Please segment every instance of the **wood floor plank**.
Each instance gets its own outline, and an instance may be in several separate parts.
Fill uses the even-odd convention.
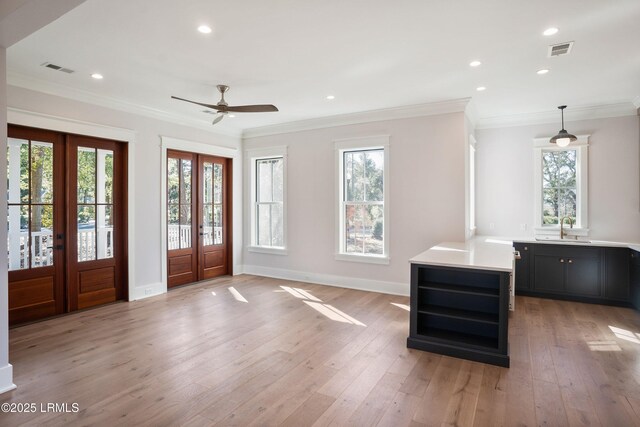
[[[444,422],[447,412],[447,406],[454,393],[457,377],[463,367],[467,366],[470,362],[445,356],[440,359],[440,361],[426,390],[418,410],[414,416],[414,421],[429,425],[439,425]]]
[[[536,419],[538,425],[561,426],[568,425],[568,420],[559,388],[557,384],[535,379],[534,378],[533,384]]]
[[[0,426],[34,425],[60,426],[109,425],[189,426],[212,425],[357,425],[404,426],[449,425],[501,426],[542,424],[640,426],[640,345],[634,339],[640,331],[640,312],[630,309],[516,296],[516,311],[509,314],[509,336],[510,368],[501,368],[406,348],[409,312],[391,303],[408,305],[408,298],[347,289],[246,275],[206,281],[140,301],[118,303],[11,329],[9,350],[17,390],[0,395],[0,403],[79,403],[79,413],[0,413]],[[250,302],[237,302],[227,288],[232,286]],[[327,317],[322,308],[346,315],[340,321]]]
[[[413,417],[421,402],[421,397],[399,391],[395,396],[380,420],[377,425],[387,427],[392,427],[410,425],[413,421]]]

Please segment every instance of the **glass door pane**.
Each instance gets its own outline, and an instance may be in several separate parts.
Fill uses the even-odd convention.
[[[79,262],[100,259],[114,258],[114,246],[115,240],[112,214],[113,210],[113,151],[79,146],[77,151],[77,258]]]
[[[8,269],[12,271],[53,265],[53,144],[49,142],[33,141],[24,139],[8,138],[7,151],[7,165],[8,215],[7,219],[8,233]]]
[[[168,250],[186,249],[192,247],[192,217],[191,213],[193,180],[192,179],[192,161],[188,159],[184,159],[168,157],[167,162],[167,240]]]

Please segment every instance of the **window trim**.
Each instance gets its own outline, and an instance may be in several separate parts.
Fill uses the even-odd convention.
[[[576,220],[577,226],[574,226],[570,234],[577,236],[587,236],[589,232],[588,223],[588,157],[589,135],[577,135],[578,139],[566,147],[562,147],[550,146],[549,138],[534,138],[534,233],[541,236],[548,235],[558,235],[560,227],[560,225],[542,225],[542,154],[546,151],[559,151],[576,150],[576,186],[578,201],[577,205]]]
[[[477,150],[477,142],[473,134],[470,133],[468,143],[468,172],[467,188],[468,196],[468,238],[475,236],[477,228]]]
[[[245,151],[248,163],[248,170],[250,171],[249,182],[249,199],[248,203],[250,212],[249,219],[249,236],[250,242],[247,246],[247,252],[281,255],[288,255],[287,228],[287,164],[288,160],[287,151],[287,146],[252,149]],[[257,245],[257,212],[256,207],[257,185],[257,161],[276,158],[283,158],[283,240],[284,246],[280,247],[260,245]]]
[[[390,246],[390,200],[389,193],[390,183],[389,179],[390,135],[379,135],[363,137],[334,140],[336,197],[335,198],[335,227],[336,231],[335,244],[335,260],[379,264],[389,264],[391,259],[389,250]],[[384,153],[383,188],[383,255],[363,254],[355,254],[343,252],[344,232],[344,188],[343,181],[344,177],[343,158],[344,152],[353,151],[382,149]]]

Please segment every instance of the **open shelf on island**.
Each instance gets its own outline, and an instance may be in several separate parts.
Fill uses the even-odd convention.
[[[408,347],[509,367],[507,336],[510,272],[438,266],[413,263],[411,267],[411,290],[410,335],[407,341]]]

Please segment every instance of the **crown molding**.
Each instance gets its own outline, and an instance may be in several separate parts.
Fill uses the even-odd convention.
[[[212,134],[235,138],[240,138],[242,134],[241,130],[223,130],[219,128],[213,130],[210,123],[203,121],[153,108],[105,96],[100,95],[87,91],[55,83],[50,82],[16,73],[9,70],[7,72],[7,84],[9,85],[86,103],[150,118],[206,131]]]
[[[444,114],[464,111],[471,98],[464,98],[439,102],[406,106],[352,113],[329,116],[286,123],[245,129],[242,135],[243,138],[250,138],[311,130],[340,126],[374,122]]]
[[[640,95],[639,95],[635,97],[632,102],[634,106],[638,109],[640,109]]]
[[[565,110],[564,117],[565,122],[627,116],[633,116],[637,114],[636,108],[633,107],[635,102],[623,102],[611,104],[580,106]],[[483,118],[479,119],[476,129],[486,129],[508,127],[554,123],[559,123],[560,115],[557,110],[531,113],[524,113],[501,116]]]

